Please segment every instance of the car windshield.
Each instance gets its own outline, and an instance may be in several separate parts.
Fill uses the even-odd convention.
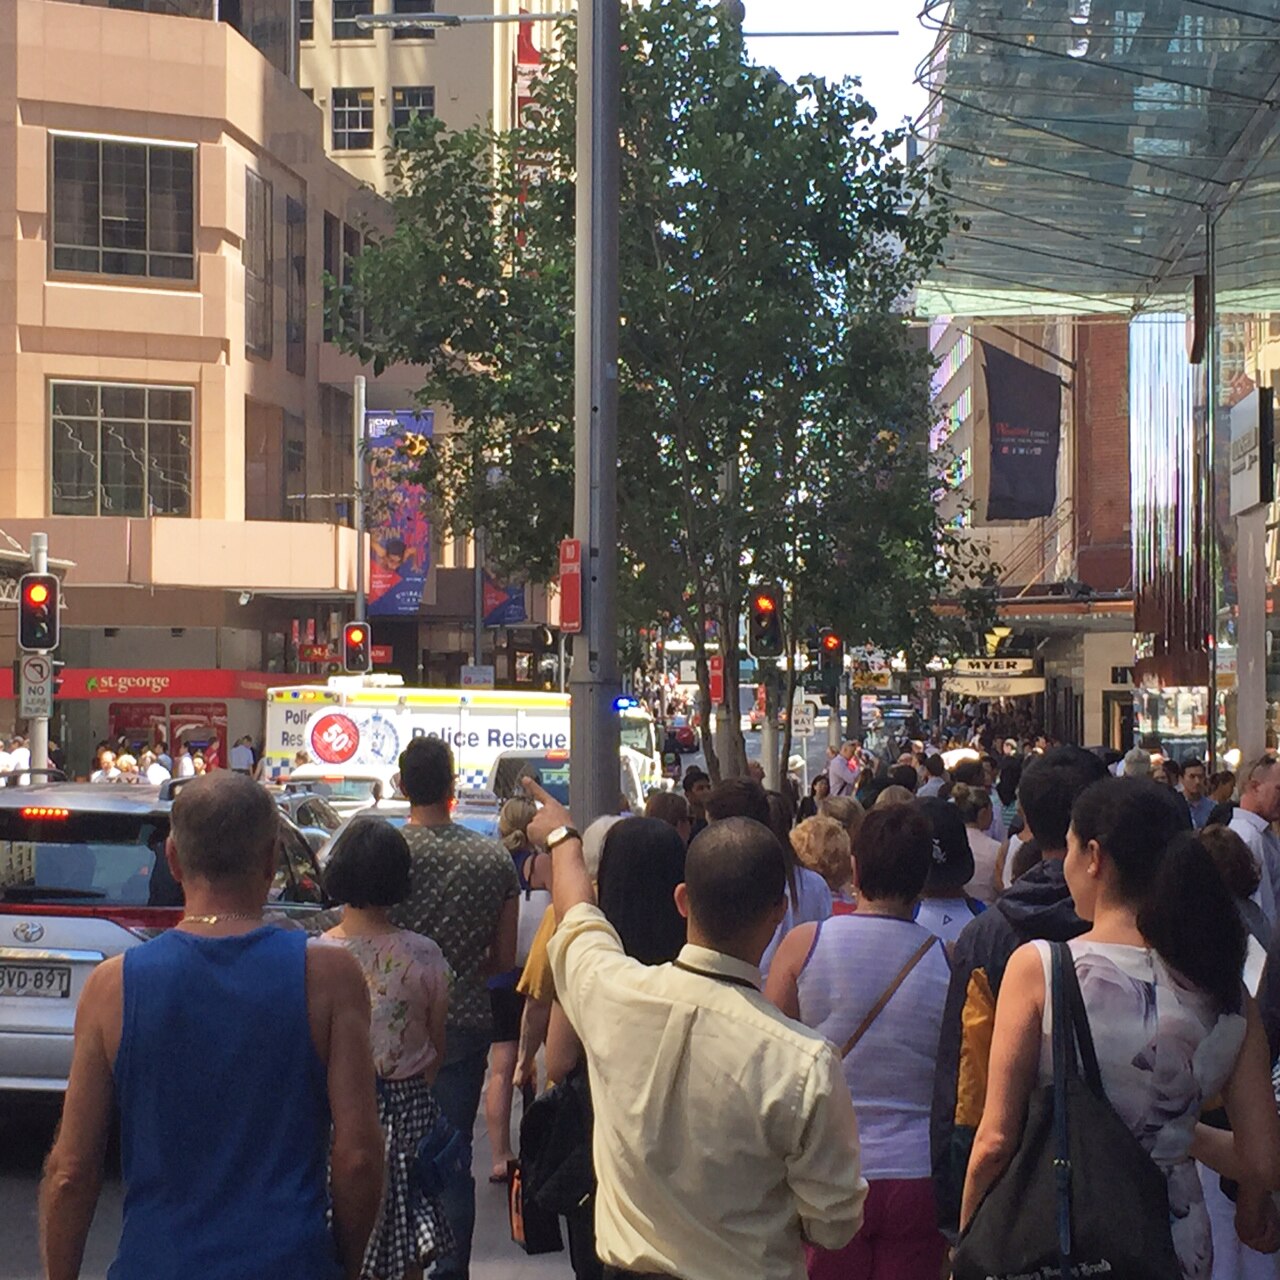
[[[654,751],[653,722],[648,718],[624,711],[620,714],[620,738],[621,744],[646,755],[650,754]]]
[[[556,799],[566,805],[569,801],[569,761],[567,757],[554,759],[545,755],[507,756],[499,760],[495,773],[493,791],[500,799],[525,794],[519,783],[519,779],[526,774],[532,776]]]
[[[377,778],[366,777],[336,776],[319,779],[307,779],[304,784],[308,790],[327,797],[330,801],[347,802],[364,802],[372,799],[375,785],[380,787],[384,796],[389,797],[394,789]]]
[[[15,810],[0,810],[0,896],[7,900],[119,903],[158,906],[181,906],[182,894],[164,862],[163,849],[169,828],[167,816],[105,813],[71,813],[66,816],[30,818]]]

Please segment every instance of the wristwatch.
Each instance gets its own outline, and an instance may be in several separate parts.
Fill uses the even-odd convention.
[[[579,832],[570,826],[562,825],[552,830],[548,835],[545,844],[547,850],[551,851],[560,844],[570,839],[581,841],[581,836]]]

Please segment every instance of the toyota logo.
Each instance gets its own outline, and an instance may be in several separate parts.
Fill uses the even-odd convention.
[[[13,928],[13,935],[17,940],[27,943],[35,943],[43,938],[45,931],[44,926],[34,922],[24,921]]]

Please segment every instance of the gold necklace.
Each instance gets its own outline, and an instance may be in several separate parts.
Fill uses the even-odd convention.
[[[201,915],[184,915],[179,923],[194,923],[210,925],[215,925],[223,921],[234,920],[262,920],[262,912],[255,913],[224,913]]]

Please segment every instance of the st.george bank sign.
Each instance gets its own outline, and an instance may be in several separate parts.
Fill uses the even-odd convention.
[[[117,700],[174,698],[226,700],[233,699],[264,700],[268,688],[300,683],[298,674],[277,674],[219,669],[189,670],[127,670],[66,667],[60,672],[61,684],[56,696],[59,700],[100,698]],[[12,698],[14,694],[12,669],[0,669],[0,698]]]

